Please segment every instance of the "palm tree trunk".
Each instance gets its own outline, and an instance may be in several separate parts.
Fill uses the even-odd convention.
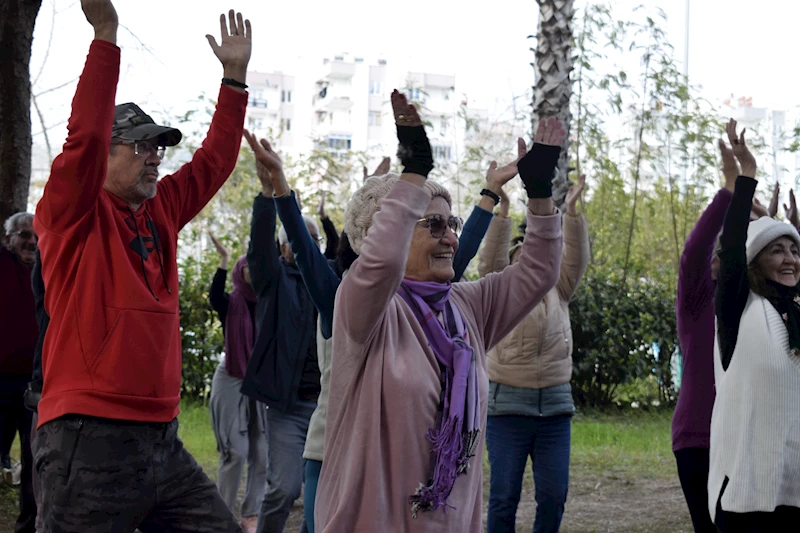
[[[573,46],[572,21],[574,13],[574,0],[537,0],[540,10],[534,63],[535,83],[533,89],[533,101],[532,132],[535,132],[540,118],[554,116],[562,121],[567,131],[567,135],[553,182],[553,198],[555,205],[562,209],[570,183],[568,178],[571,112],[570,114],[570,98],[572,94],[572,81],[570,76],[574,63],[572,52]]]

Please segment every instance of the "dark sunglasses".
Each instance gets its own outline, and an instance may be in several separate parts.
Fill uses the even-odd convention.
[[[443,215],[433,214],[418,220],[417,224],[430,229],[430,232],[433,238],[440,239],[444,236],[448,227],[452,230],[454,234],[458,235],[464,223],[460,217],[452,216],[446,219]]]
[[[30,240],[28,239],[34,238],[38,243],[38,238],[34,231],[28,230],[22,230],[15,232],[11,233],[11,236],[18,236],[25,240]]]

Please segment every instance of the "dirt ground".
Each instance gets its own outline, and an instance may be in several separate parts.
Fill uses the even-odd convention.
[[[612,477],[583,477],[573,475],[564,518],[561,529],[561,533],[688,533],[693,532],[689,515],[678,479],[647,479],[631,480]],[[531,533],[536,510],[533,485],[524,487],[521,501],[517,516],[517,533]],[[302,501],[298,501],[293,511],[285,531],[289,533],[298,533],[302,520]],[[488,492],[484,492],[484,517],[488,503]]]
[[[692,531],[688,513],[677,477],[673,479],[627,479],[610,476],[583,476],[573,471],[567,505],[561,532],[566,533],[688,533]],[[0,483],[0,532],[12,532],[16,515],[16,492]],[[526,483],[517,516],[517,533],[530,533],[535,513],[533,487]],[[298,533],[302,519],[302,498],[296,504],[286,528],[286,533]],[[483,499],[488,502],[488,491]]]

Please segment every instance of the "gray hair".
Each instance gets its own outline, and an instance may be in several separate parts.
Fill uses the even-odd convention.
[[[279,230],[278,236],[279,244],[282,245],[288,243],[288,236],[284,225]],[[303,220],[304,218],[306,224],[312,226],[316,231],[319,236],[319,226],[313,218],[309,216],[303,215]]]
[[[4,226],[5,235],[8,236],[17,229],[24,224],[31,225],[32,227],[34,215],[26,212],[18,212],[10,217],[5,221]]]

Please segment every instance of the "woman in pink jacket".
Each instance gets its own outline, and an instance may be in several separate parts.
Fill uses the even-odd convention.
[[[450,194],[440,185],[426,180],[433,167],[431,148],[418,113],[397,90],[392,95],[403,173],[370,178],[352,198],[346,210],[344,228],[358,257],[340,286],[334,310],[332,363],[323,466],[319,482],[315,514],[318,532],[479,532],[482,528],[482,455],[488,392],[485,353],[518,324],[557,282],[561,255],[561,218],[551,199],[551,181],[565,133],[562,124],[553,118],[540,122],[533,148],[520,159],[498,171],[491,185],[496,191],[519,171],[529,196],[528,228],[521,258],[515,265],[477,281],[451,284],[460,218],[452,216]]]

